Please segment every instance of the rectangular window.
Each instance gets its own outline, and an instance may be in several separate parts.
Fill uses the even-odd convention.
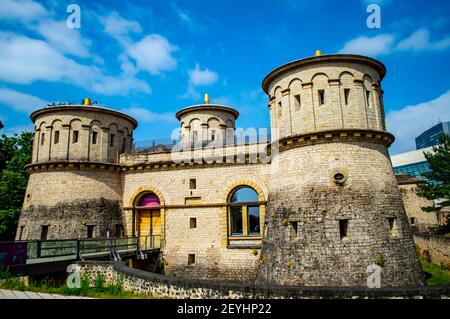
[[[298,94],[294,96],[294,98],[295,110],[297,111],[301,109],[301,98],[300,94]]]
[[[98,132],[92,132],[92,143],[93,145],[97,144],[98,134]]]
[[[94,238],[95,225],[88,225],[87,228],[87,238]]]
[[[345,90],[344,88],[344,97],[345,105],[348,105],[349,101],[349,99],[350,89],[346,88]]]
[[[319,105],[324,105],[325,103],[325,91],[323,90],[318,90],[318,97]]]
[[[48,232],[49,226],[47,225],[42,225],[41,228],[41,240],[47,240],[48,236]]]
[[[74,130],[73,133],[73,143],[78,143],[79,136],[79,132],[78,130]]]
[[[411,218],[410,219],[410,223],[413,227],[415,224],[415,218],[413,217]]]
[[[190,265],[195,264],[195,254],[188,254],[188,265]]]
[[[242,211],[242,206],[236,207],[231,206],[231,234],[234,235],[242,236],[243,234],[243,228]]]
[[[248,226],[248,234],[251,235],[256,236],[260,235],[260,221],[259,210],[259,206],[247,206]]]
[[[193,229],[197,227],[197,225],[196,218],[190,218],[190,229]]]
[[[196,179],[189,179],[189,188],[192,189],[196,189]]]
[[[45,141],[45,133],[42,133],[41,136],[41,145],[44,145]]]
[[[54,144],[58,144],[59,142],[60,133],[59,131],[55,131],[54,138]]]
[[[370,92],[368,89],[366,92],[367,104],[367,106],[370,106]]]
[[[346,219],[344,220],[339,220],[339,224],[340,238],[341,240],[347,237],[348,235],[348,220]]]
[[[295,221],[291,221],[290,223],[289,221],[290,227],[290,240],[294,240],[298,238],[298,234],[299,222]]]

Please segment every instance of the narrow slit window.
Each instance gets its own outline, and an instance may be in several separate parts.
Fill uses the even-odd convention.
[[[390,235],[395,237],[397,235],[396,222],[396,218],[392,217],[390,218],[388,218],[389,228]]]
[[[348,88],[344,89],[344,97],[345,105],[348,105],[349,101],[350,90],[351,89]]]
[[[279,111],[278,112],[278,116],[281,117],[282,115],[282,102],[278,102],[278,107]]]
[[[195,254],[188,254],[188,265],[190,265],[195,264]]]
[[[54,144],[58,144],[59,142],[60,133],[59,131],[55,131],[54,140]]]
[[[196,218],[190,218],[190,229],[198,228],[197,227],[197,222]]]
[[[23,234],[25,226],[20,226],[20,228],[19,241],[22,240],[23,236]]]
[[[115,141],[115,136],[116,135],[112,134],[110,136],[110,147],[114,147]]]
[[[367,102],[367,106],[370,106],[370,91],[368,90],[366,90],[366,96]]]
[[[98,134],[98,132],[93,132],[92,135],[92,143],[93,145],[97,144]]]
[[[294,98],[295,110],[298,111],[301,109],[301,98],[300,94],[298,94],[294,96]]]
[[[291,221],[290,224],[290,240],[294,240],[298,238],[299,232],[299,222],[295,221]]]
[[[88,225],[87,228],[87,238],[94,238],[95,225]]]
[[[339,224],[340,238],[341,240],[345,238],[347,238],[348,234],[348,220],[346,219],[342,220],[339,220]]]
[[[215,136],[216,132],[217,131],[213,130],[211,132],[211,141],[215,141]]]
[[[79,137],[79,132],[78,130],[74,130],[73,133],[73,143],[78,143]]]
[[[48,236],[48,232],[49,226],[47,225],[42,225],[41,228],[41,240],[47,240]]]
[[[410,223],[413,227],[415,224],[415,218],[413,217],[411,218],[410,219]]]
[[[124,153],[126,149],[126,138],[123,138],[122,143],[121,149],[121,153]]]
[[[324,105],[325,103],[325,90],[318,90],[318,95],[319,105]]]
[[[192,189],[196,189],[196,179],[190,179],[189,182],[189,188]]]
[[[44,145],[45,141],[45,133],[42,133],[41,136],[41,145]]]
[[[119,238],[123,236],[123,226],[121,224],[117,224],[115,227],[115,231],[116,237],[120,237]]]

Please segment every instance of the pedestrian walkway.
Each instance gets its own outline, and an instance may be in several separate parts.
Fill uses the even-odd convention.
[[[93,299],[91,298],[76,296],[67,296],[55,294],[51,294],[38,292],[24,291],[12,290],[8,290],[0,289],[0,299]]]

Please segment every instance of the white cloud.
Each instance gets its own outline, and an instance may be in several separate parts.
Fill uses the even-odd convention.
[[[407,38],[399,42],[396,47],[399,50],[410,50],[416,52],[426,50],[434,50],[445,49],[450,47],[450,37],[445,38],[439,41],[434,42],[430,40],[430,34],[428,30],[424,29],[419,29],[413,33]]]
[[[426,129],[440,121],[446,121],[450,120],[450,90],[437,98],[420,104],[407,106],[399,110],[389,112],[386,117],[387,127],[389,132],[393,133],[396,139],[390,150],[392,154],[403,152],[415,149],[415,138]]]
[[[29,113],[46,105],[48,102],[38,97],[29,94],[16,91],[11,89],[5,88],[0,88],[0,103],[9,107],[16,111]]]
[[[52,46],[62,52],[85,58],[90,56],[89,49],[91,42],[83,38],[80,33],[78,29],[71,29],[66,26],[66,21],[64,20],[59,21],[46,19],[40,22],[36,29],[48,42]]]
[[[430,41],[430,32],[426,29],[422,28],[414,32],[406,38],[399,40],[396,44],[396,37],[392,34],[383,34],[372,37],[362,36],[358,37],[347,42],[344,45],[339,51],[339,53],[359,54],[363,55],[374,56],[386,55],[395,52],[408,51],[419,52],[427,50],[441,50],[450,48],[450,36],[437,41]]]
[[[120,110],[123,112],[127,114],[129,114],[135,118],[139,121],[146,122],[175,122],[176,118],[174,114],[169,112],[165,113],[156,113],[152,112],[147,109],[138,107],[129,107],[131,108],[127,108]]]
[[[138,69],[147,71],[151,74],[160,74],[161,72],[175,69],[177,65],[177,60],[171,54],[179,48],[169,43],[169,41],[163,36],[156,34],[152,34],[145,37],[138,42],[127,46],[127,52],[131,58],[133,58],[136,62]]]
[[[48,10],[39,3],[34,1],[28,0],[0,0],[0,20],[19,20],[23,22],[28,22],[48,16],[49,14]]]
[[[373,56],[387,54],[391,53],[392,46],[394,42],[394,36],[389,34],[383,34],[372,37],[361,36],[345,43],[342,49],[340,49],[338,53],[342,53],[357,54]]]
[[[108,34],[123,44],[129,43],[131,41],[130,37],[130,33],[141,33],[142,29],[141,25],[137,22],[132,20],[128,20],[122,17],[116,12],[111,12],[108,16],[99,18],[104,27],[104,32]]]
[[[9,33],[0,32],[0,47],[4,49],[0,51],[0,80],[7,82],[26,84],[39,80],[70,83],[77,85],[93,92],[108,95],[126,95],[131,91],[150,92],[150,87],[145,81],[135,78],[134,75],[125,73],[113,77],[105,74],[96,66],[79,64],[73,60],[66,57],[61,53],[43,41],[30,38]]]
[[[195,86],[210,86],[217,82],[219,78],[218,74],[208,69],[200,69],[200,67],[198,63],[197,63],[194,69],[192,69],[188,71],[189,77],[189,83]]]
[[[193,13],[186,10],[183,10],[178,7],[175,3],[172,3],[172,7],[175,13],[178,17],[181,23],[185,26],[186,26],[189,31],[194,33],[203,35],[207,34],[207,29],[203,26],[201,26],[198,22],[197,24],[197,19],[195,18]]]
[[[188,70],[188,87],[186,92],[177,98],[184,99],[193,99],[198,100],[200,97],[200,93],[196,91],[196,87],[210,86],[216,83],[220,79],[217,73],[206,68],[202,70],[198,62],[193,69]]]

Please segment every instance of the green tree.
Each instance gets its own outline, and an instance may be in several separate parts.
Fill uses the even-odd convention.
[[[437,206],[421,207],[425,211],[430,212],[439,210],[441,207],[450,206],[450,136],[442,135],[440,138],[440,144],[434,146],[430,152],[425,152],[425,157],[432,171],[422,174],[423,176],[432,181],[433,182],[418,184],[419,188],[418,195],[426,198],[430,200],[434,200],[439,199],[443,201]]]
[[[2,135],[0,139],[0,240],[14,239],[15,234],[23,200],[26,190],[28,178],[25,168],[25,166],[31,162],[33,135],[31,132],[24,132],[19,135],[8,136]]]

